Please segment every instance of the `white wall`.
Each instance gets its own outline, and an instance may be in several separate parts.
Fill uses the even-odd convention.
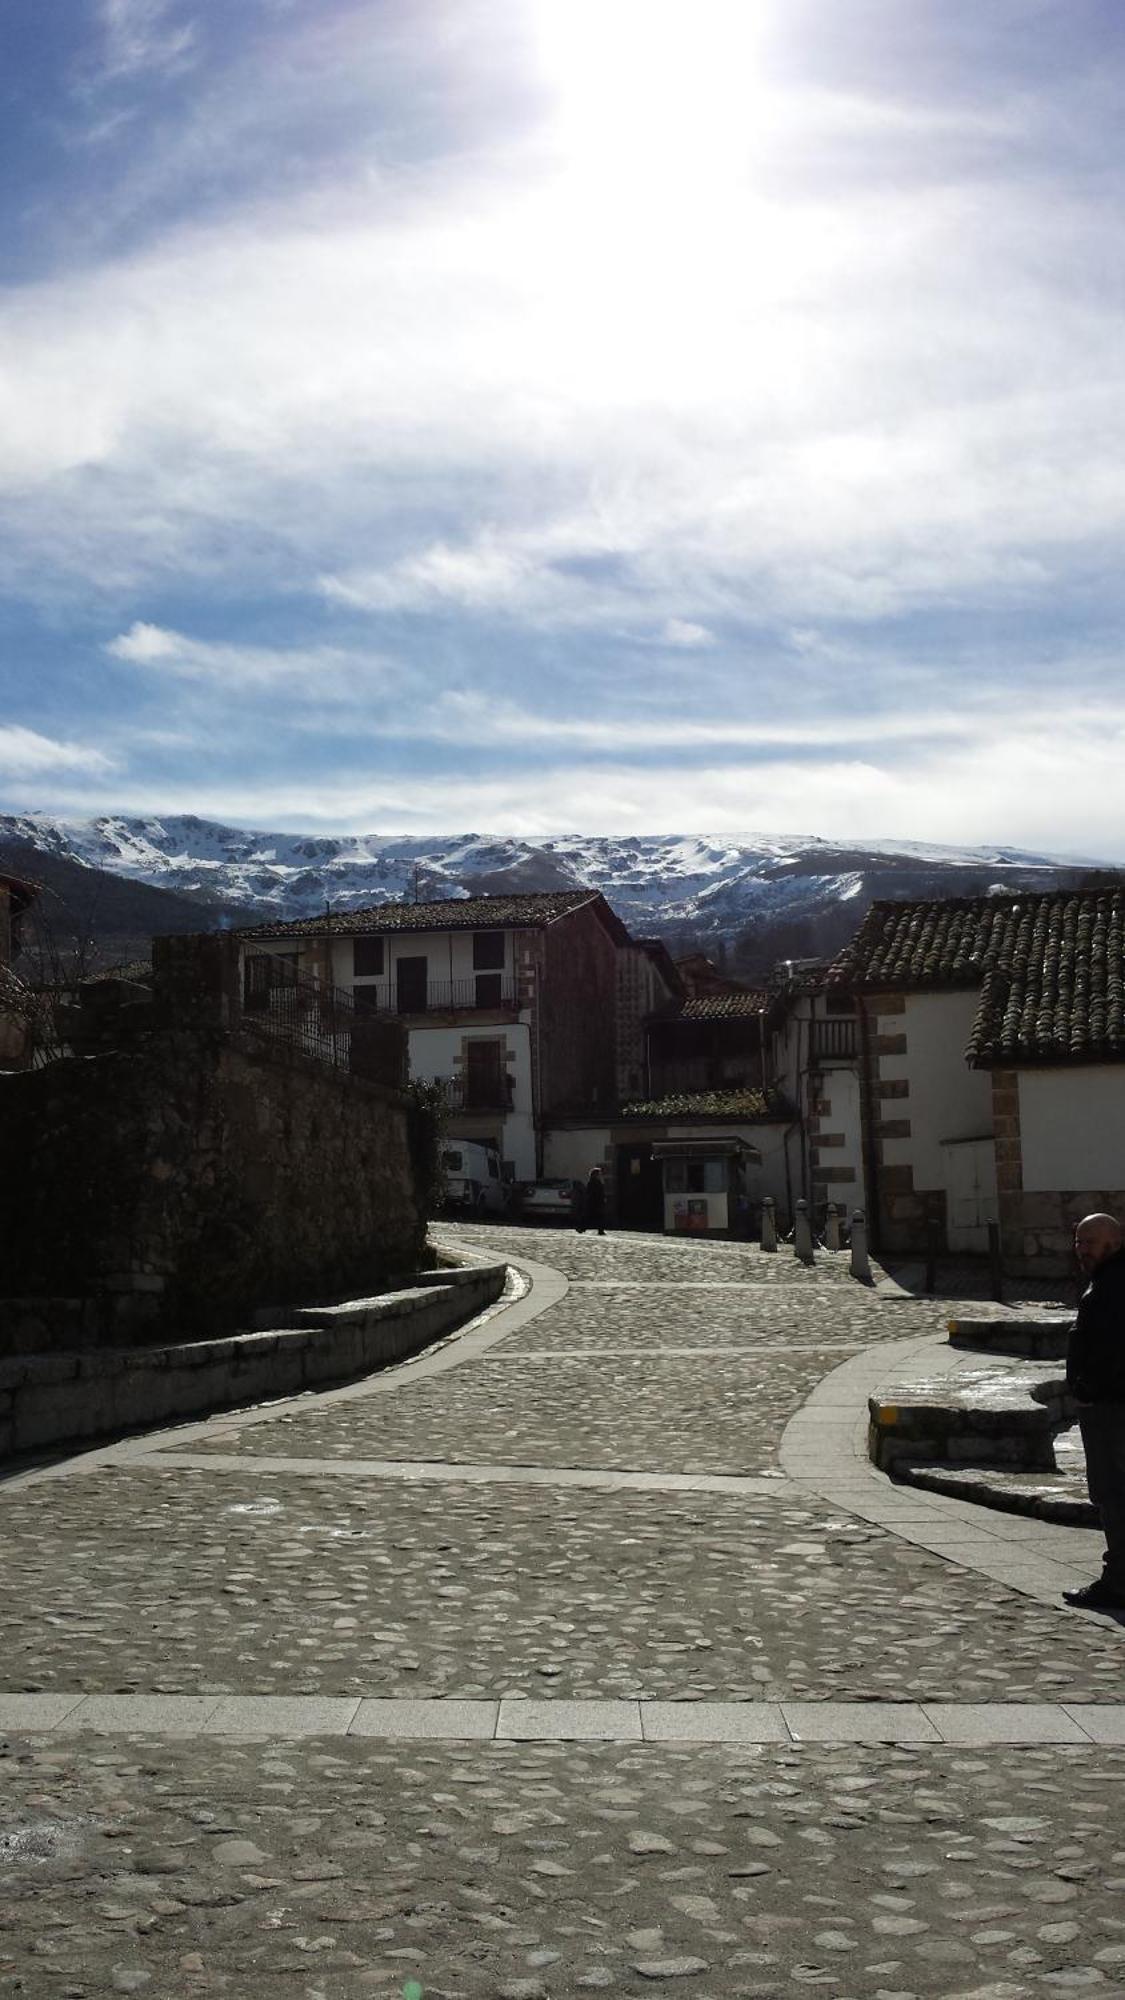
[[[517,1023],[475,1027],[464,1024],[436,1027],[412,1026],[408,1032],[411,1075],[430,1082],[436,1077],[451,1078],[460,1073],[454,1066],[454,1056],[460,1056],[464,1039],[502,1040],[509,1055],[514,1051],[515,1061],[504,1065],[514,1080],[512,1108],[505,1114],[495,1115],[504,1160],[512,1162],[516,1179],[529,1180],[536,1178],[536,1155],[533,1109],[530,1028],[526,1018]]]
[[[435,984],[470,979],[474,976],[473,953],[473,931],[459,931],[414,933],[388,933],[384,935],[384,973],[375,981],[360,980],[360,984],[394,980],[398,958],[426,957],[428,961],[428,981]],[[333,982],[348,992],[353,989],[354,939],[348,935],[332,941]],[[504,932],[503,975],[511,977],[514,965],[514,931]]]
[[[907,1054],[880,1057],[880,1077],[889,1080],[904,1077],[909,1080],[909,1097],[882,1101],[884,1118],[907,1117],[912,1125],[910,1138],[883,1140],[883,1156],[885,1165],[912,1165],[915,1190],[935,1190],[944,1186],[946,1165],[941,1148],[946,1141],[988,1137],[992,1131],[991,1073],[968,1068],[964,1054],[980,1000],[977,991],[907,995],[905,1013],[878,1017],[878,1034],[906,1034]]]
[[[1125,1064],[1060,1067],[1019,1071],[1018,1079],[1024,1191],[1031,1192],[1125,1189]]]

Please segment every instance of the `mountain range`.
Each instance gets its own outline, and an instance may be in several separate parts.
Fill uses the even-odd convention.
[[[880,840],[845,845],[818,837],[762,834],[605,836],[570,834],[535,841],[507,835],[312,835],[237,828],[189,815],[153,817],[106,816],[75,822],[38,812],[0,815],[0,865],[47,882],[65,904],[71,929],[85,922],[104,962],[108,940],[126,957],[152,934],[345,910],[382,902],[583,887],[601,890],[634,934],[660,936],[677,952],[701,948],[754,977],[778,959],[834,950],[851,935],[870,900],[1074,886],[1094,865],[1002,847],[949,847]],[[123,905],[120,897],[129,889],[150,891]]]

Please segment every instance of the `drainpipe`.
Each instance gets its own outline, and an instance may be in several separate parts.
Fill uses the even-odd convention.
[[[859,1028],[860,1056],[860,1107],[862,1142],[866,1185],[864,1205],[867,1217],[869,1247],[877,1252],[882,1248],[880,1191],[878,1173],[878,1158],[871,1099],[872,1071],[870,1036],[870,1019],[863,994],[858,991],[855,995]]]

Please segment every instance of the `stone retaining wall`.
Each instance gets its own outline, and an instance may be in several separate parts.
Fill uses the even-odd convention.
[[[410,1158],[407,1097],[385,1077],[338,1068],[228,1020],[186,976],[119,1014],[74,1054],[38,1070],[0,1077],[0,1206],[4,1237],[0,1309],[0,1354],[29,1346],[119,1344],[225,1332],[245,1324],[261,1299],[373,1291],[423,1261],[424,1227]],[[397,1021],[389,1028],[387,1061],[404,1039]],[[210,947],[229,940],[173,941]]]
[[[409,1289],[338,1305],[298,1310],[289,1325],[219,1339],[169,1345],[16,1355],[0,1361],[0,1457],[182,1420],[359,1376],[427,1347],[500,1297],[507,1269],[501,1264],[422,1274]]]

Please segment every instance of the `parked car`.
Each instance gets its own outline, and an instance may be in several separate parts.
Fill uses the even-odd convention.
[[[523,1220],[573,1220],[575,1213],[575,1183],[568,1179],[546,1179],[541,1181],[520,1183],[518,1189],[518,1204]]]
[[[442,1164],[445,1175],[447,1207],[478,1215],[505,1212],[508,1206],[508,1188],[503,1179],[501,1158],[495,1150],[475,1142],[464,1141],[445,1147],[442,1152]]]

